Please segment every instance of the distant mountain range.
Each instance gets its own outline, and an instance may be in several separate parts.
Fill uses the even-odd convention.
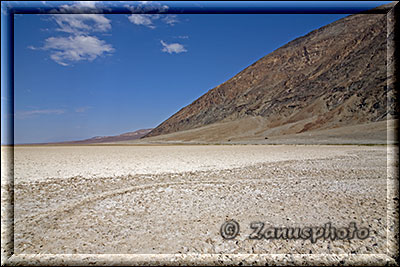
[[[152,128],[149,129],[141,129],[136,131],[124,133],[124,134],[113,136],[98,136],[83,140],[74,141],[70,141],[59,143],[60,144],[89,144],[108,143],[124,141],[130,141],[134,140],[139,139],[150,132]]]
[[[386,83],[394,77],[388,77],[387,68],[387,16],[383,14],[356,14],[341,19],[294,40],[265,56],[227,81],[212,89],[189,105],[183,108],[148,133],[144,137],[152,137],[181,132],[191,131],[191,137],[187,136],[185,140],[196,139],[193,129],[206,129],[200,132],[202,140],[225,141],[240,136],[252,136],[296,134],[316,130],[322,130],[381,121],[393,118],[397,110],[394,89]],[[179,137],[185,139],[184,135]]]

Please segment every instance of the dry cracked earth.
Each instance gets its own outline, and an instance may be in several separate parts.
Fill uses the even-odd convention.
[[[387,162],[387,157],[399,153],[390,146],[335,146],[255,145],[211,146],[118,146],[33,147],[17,147],[14,152],[15,180],[15,254],[62,254],[77,253],[81,254],[228,253],[259,253],[278,254],[282,253],[323,254],[384,254],[387,248],[387,181],[396,177],[392,167],[399,167],[397,162]],[[368,229],[368,238],[326,240],[320,237],[314,244],[309,238],[249,239],[255,230],[251,228],[251,222],[261,222],[265,224],[263,231],[272,227],[318,227],[330,222],[334,228],[348,227],[353,221],[358,229]],[[239,223],[240,230],[237,236],[230,240],[223,239],[220,232],[221,224],[232,219]],[[395,216],[394,211],[390,211],[388,216]],[[130,168],[134,159],[136,168]]]

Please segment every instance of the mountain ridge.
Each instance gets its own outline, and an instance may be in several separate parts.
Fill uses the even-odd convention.
[[[259,117],[265,119],[266,128],[272,128],[292,123],[309,120],[302,128],[288,133],[299,133],[317,129],[333,128],[352,124],[379,121],[392,118],[395,114],[394,102],[387,103],[386,95],[393,89],[387,87],[386,58],[386,14],[357,14],[348,16],[312,31],[287,43],[248,66],[230,79],[210,90],[197,99],[174,114],[142,138],[199,128],[216,123],[222,123],[246,118]]]

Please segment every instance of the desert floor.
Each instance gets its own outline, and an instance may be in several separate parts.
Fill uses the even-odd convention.
[[[79,253],[83,254],[132,253],[335,253],[377,254],[385,253],[387,246],[387,179],[393,179],[396,172],[390,170],[399,163],[386,161],[397,152],[392,146],[272,145],[172,145],[160,146],[145,146],[18,146],[14,148],[15,253],[48,253],[52,254]],[[251,222],[263,222],[268,227],[318,227],[330,222],[335,228],[348,227],[351,222],[355,222],[358,228],[368,228],[369,234],[367,239],[325,240],[321,238],[314,243],[307,239],[268,239],[252,240],[248,237],[253,231],[250,227]],[[229,219],[235,219],[240,225],[240,231],[237,237],[231,240],[224,240],[220,234],[220,226]]]

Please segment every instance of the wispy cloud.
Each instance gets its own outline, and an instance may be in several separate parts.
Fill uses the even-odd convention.
[[[82,113],[86,111],[92,107],[88,106],[83,106],[85,107],[81,107],[75,108],[75,112],[80,113]]]
[[[138,1],[139,4],[134,5],[130,5],[130,4],[125,5],[125,8],[129,9],[132,13],[143,13],[143,14],[150,11],[154,12],[155,11],[161,13],[166,11],[170,8],[166,5],[162,4],[158,2],[150,1]]]
[[[95,32],[105,32],[111,29],[111,21],[101,14],[56,14],[52,16],[58,27],[56,30],[58,31],[75,34],[79,34],[88,33],[92,31]]]
[[[57,26],[55,31],[64,33],[63,36],[53,36],[44,40],[44,45],[39,47],[30,45],[28,48],[34,50],[45,50],[50,52],[50,58],[57,63],[63,66],[67,66],[80,61],[92,61],[98,57],[103,55],[110,54],[116,50],[109,44],[95,36],[95,32],[105,34],[112,29],[111,20],[106,17],[102,14],[92,14],[102,10],[100,1],[77,1],[72,4],[64,5],[51,11],[50,20],[54,21]],[[66,13],[77,13],[75,14],[64,14]],[[67,32],[67,37],[64,37]]]
[[[156,20],[160,20],[166,24],[172,26],[179,22],[176,15],[155,14],[133,14],[128,16],[129,21],[134,24],[137,25],[141,25],[146,26],[152,29],[155,29],[156,27],[154,24]]]
[[[162,45],[163,46],[162,51],[170,54],[174,53],[178,54],[180,53],[187,52],[187,51],[183,45],[178,43],[172,43],[168,44],[162,40],[160,41]]]
[[[37,110],[22,111],[18,111],[16,114],[16,118],[22,119],[30,117],[37,115],[45,115],[54,114],[58,115],[66,113],[64,109],[35,109]]]
[[[109,44],[104,41],[100,40],[96,37],[92,36],[78,35],[73,36],[65,37],[50,37],[45,40],[45,45],[40,48],[29,47],[32,49],[41,49],[50,51],[50,58],[59,64],[64,66],[68,66],[72,63],[84,60],[92,61],[98,57],[106,54],[114,52],[114,48]]]
[[[98,12],[103,10],[103,8],[98,6],[100,4],[101,6],[101,1],[76,1],[72,4],[68,5],[61,5],[60,8],[52,10],[51,12],[54,13],[80,13],[84,14],[91,13],[98,13]]]
[[[156,28],[155,27],[153,23],[153,20],[158,19],[159,14],[133,14],[129,16],[128,17],[129,21],[136,25],[141,25],[146,26],[152,29]]]
[[[163,16],[162,20],[167,24],[171,25],[172,26],[179,22],[178,17],[177,19],[177,15],[170,14],[168,15]]]
[[[174,38],[185,39],[189,39],[189,36],[185,35],[181,36],[177,36]]]
[[[130,5],[125,5],[126,8],[130,10],[133,14],[128,16],[129,21],[136,25],[140,25],[148,27],[153,29],[157,27],[153,24],[157,20],[161,20],[162,22],[172,26],[179,22],[177,15],[171,14],[145,14],[148,12],[153,12],[155,11],[161,13],[167,11],[169,7],[160,3],[151,1],[139,1],[138,0],[139,4],[134,6]]]
[[[77,1],[76,5],[77,3],[78,7],[79,5],[83,7],[95,8],[96,7],[96,3],[100,2],[98,1]]]
[[[44,40],[44,45],[40,47],[28,46],[28,48],[35,50],[45,50],[50,52],[50,58],[57,63],[63,66],[67,66],[80,61],[92,61],[98,57],[104,55],[109,54],[115,51],[111,44],[108,44],[92,34],[99,32],[104,33],[111,30],[111,21],[102,14],[52,14],[51,18],[56,24],[58,26],[55,30],[58,32],[68,33],[70,35],[66,37],[53,36]],[[65,11],[76,12],[88,9],[96,9],[96,2],[86,1],[79,1],[71,5],[63,5],[57,13],[61,13]]]

